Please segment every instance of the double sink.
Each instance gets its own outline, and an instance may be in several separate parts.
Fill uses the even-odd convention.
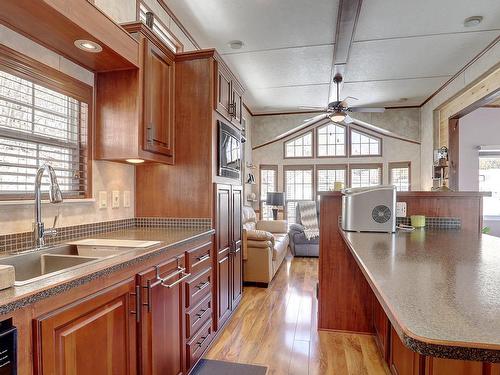
[[[108,258],[131,251],[145,246],[136,246],[139,241],[130,241],[130,246],[123,246],[112,251],[86,251],[84,256],[76,244],[63,244],[35,250],[27,251],[19,254],[7,256],[0,259],[0,265],[12,265],[15,269],[15,286],[20,286],[24,285],[73,270],[102,260]]]

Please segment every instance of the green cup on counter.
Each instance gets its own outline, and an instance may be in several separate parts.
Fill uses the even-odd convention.
[[[411,215],[410,220],[411,218],[411,225],[415,228],[421,228],[425,227],[426,223],[426,217],[423,215]]]

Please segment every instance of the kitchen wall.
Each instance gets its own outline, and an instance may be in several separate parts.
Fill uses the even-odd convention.
[[[50,226],[58,210],[61,214],[58,226],[63,226],[134,217],[135,179],[135,168],[130,165],[99,161],[94,161],[93,166],[93,197],[97,196],[98,191],[104,190],[109,192],[108,209],[99,209],[94,199],[81,200],[77,202],[66,201],[59,207],[49,204],[43,204],[44,221]],[[0,24],[0,37],[1,43],[43,63],[90,85],[94,83],[94,74],[21,35]],[[32,230],[34,208],[32,203],[16,203],[0,201],[0,234],[28,231]],[[110,196],[112,190],[131,191],[131,208],[123,207],[112,209]]]
[[[420,145],[383,136],[383,157],[322,158],[284,159],[283,151],[283,143],[289,139],[296,137],[298,133],[288,138],[257,149],[253,151],[253,162],[257,167],[261,164],[267,164],[278,165],[278,190],[283,191],[283,165],[339,164],[372,163],[384,163],[383,176],[383,182],[388,184],[388,162],[405,161],[411,161],[411,181],[413,190],[420,190]],[[420,124],[419,109],[391,109],[382,114],[362,114],[356,114],[356,118],[365,121],[394,132],[399,135],[418,141]],[[252,143],[254,147],[264,143],[302,123],[306,119],[315,115],[313,114],[293,114],[289,115],[254,116],[252,126]],[[257,184],[253,186],[253,191],[258,195],[259,172],[257,168],[255,172]],[[370,134],[369,130],[361,129],[363,131]],[[379,137],[381,135],[372,133]]]
[[[500,59],[500,43],[498,43],[481,56],[427,103],[421,109],[421,139],[422,143],[421,148],[421,178],[423,190],[430,190],[432,186],[433,149],[438,146],[437,128],[434,125],[435,110],[440,106],[465,88],[482,75],[499,63]]]
[[[479,108],[460,119],[459,124],[459,189],[465,191],[478,191],[479,187],[479,182],[478,178],[479,172],[478,146],[485,145],[500,145],[500,108]]]

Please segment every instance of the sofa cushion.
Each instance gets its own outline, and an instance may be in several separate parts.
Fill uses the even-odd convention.
[[[252,207],[248,206],[243,206],[242,209],[242,222],[244,226],[247,223],[251,222],[255,223],[257,221],[256,216],[256,214]]]
[[[258,221],[256,225],[256,229],[260,230],[264,230],[273,233],[287,233],[288,226],[286,221],[284,220],[265,220],[263,221]]]
[[[255,240],[247,240],[247,246],[250,248],[273,248],[273,242],[269,241]]]
[[[272,259],[275,260],[285,253],[288,247],[289,239],[288,234],[277,234],[279,235],[274,235],[274,242],[273,255]]]
[[[304,232],[295,232],[291,233],[292,238],[291,241],[293,241],[295,245],[308,244],[319,244],[319,237],[316,237],[309,240],[306,237]]]
[[[261,230],[247,230],[247,238],[250,240],[272,241],[274,241],[274,239],[273,235],[269,232]]]

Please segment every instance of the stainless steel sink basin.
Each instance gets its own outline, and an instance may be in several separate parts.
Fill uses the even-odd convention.
[[[15,285],[25,285],[44,278],[72,270],[103,258],[97,257],[78,256],[77,246],[72,245],[60,245],[43,249],[10,256],[4,258],[0,258],[0,265],[12,265],[15,269]]]

